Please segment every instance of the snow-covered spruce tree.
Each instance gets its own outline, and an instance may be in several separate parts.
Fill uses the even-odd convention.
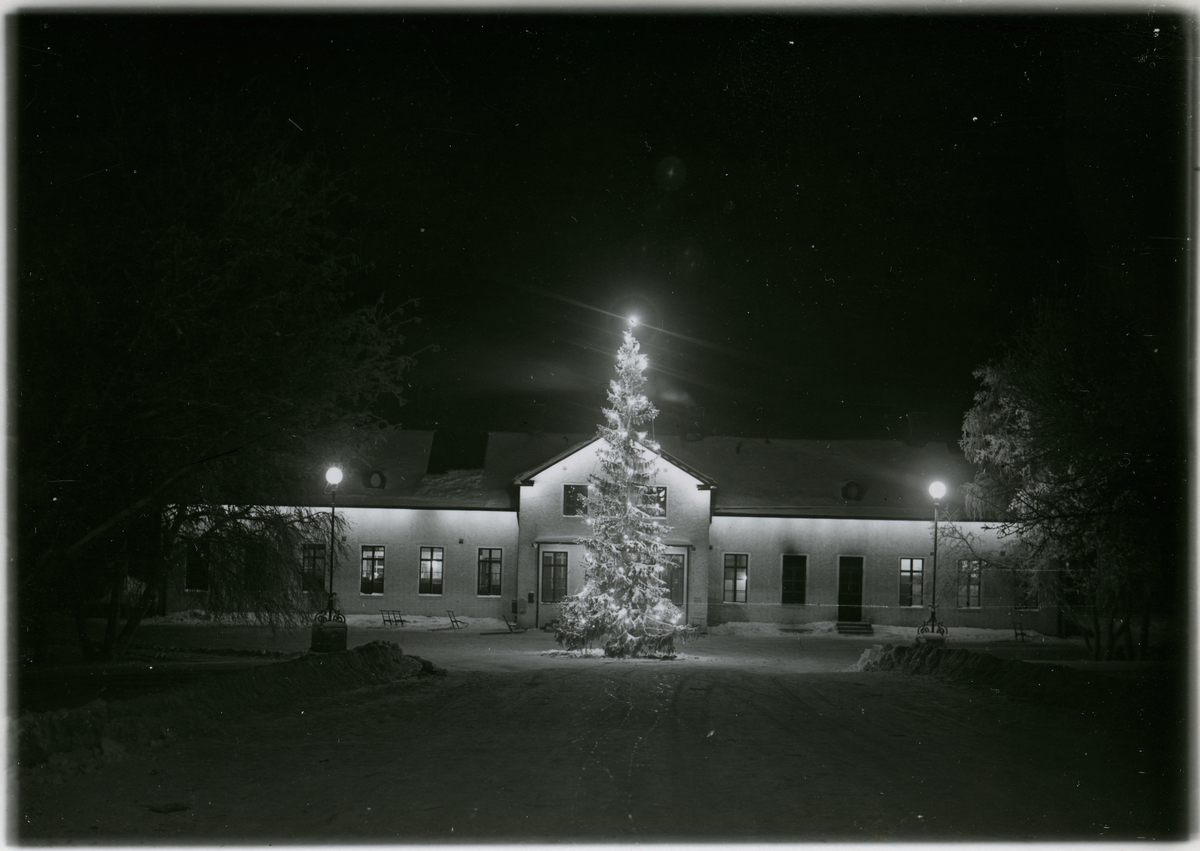
[[[634,428],[655,419],[657,411],[643,392],[647,362],[631,332],[626,331],[616,364],[618,379],[609,383],[606,423],[599,426],[599,473],[590,474],[586,511],[590,534],[578,542],[584,547],[585,583],[580,593],[563,599],[556,640],[569,649],[579,650],[603,643],[606,657],[629,657],[673,652],[675,637],[684,631],[683,612],[669,600],[661,572],[666,565],[662,512],[652,480],[656,444]]]

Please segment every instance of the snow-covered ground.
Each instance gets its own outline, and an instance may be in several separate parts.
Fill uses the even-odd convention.
[[[709,628],[709,633],[715,635],[750,636],[767,636],[800,634],[814,637],[829,636],[844,638],[856,638],[872,643],[910,643],[916,639],[916,629],[912,627],[872,624],[873,635],[845,636],[838,634],[835,622],[817,622],[805,624],[786,624],[755,622],[722,623]],[[954,627],[949,630],[948,640],[957,643],[990,643],[1015,640],[1012,629],[991,629],[960,627]],[[1030,632],[1031,640],[1037,642],[1055,642],[1061,639]]]
[[[410,630],[453,629],[447,616],[404,615],[405,626],[401,627],[386,625],[379,614],[350,614],[345,616],[348,627],[360,629],[378,629],[390,632]],[[224,626],[256,626],[258,622],[253,615],[243,616],[227,615],[215,618],[199,610],[191,610],[169,614],[165,616],[147,617],[142,622],[147,625],[207,625],[212,624]],[[458,617],[459,621],[472,631],[487,630],[508,631],[504,621],[496,618]]]
[[[902,649],[916,662],[881,675],[848,671],[854,659],[883,662],[886,634],[846,641],[829,629],[816,637],[779,632],[778,624],[733,625],[734,635],[702,637],[674,662],[665,664],[570,658],[543,632],[490,636],[482,620],[450,632],[446,619],[430,618],[387,634],[378,618],[353,616],[351,631],[368,642],[343,653],[303,654],[203,680],[188,688],[25,716],[16,721],[20,766],[13,766],[15,838],[28,845],[317,844],[582,841],[596,842],[841,840],[942,841],[1088,837],[1176,839],[1175,790],[1186,769],[1174,757],[1177,702],[1161,699],[1169,679],[1132,679],[1111,708],[1083,687],[1096,677],[985,657],[984,646]],[[199,642],[258,643],[267,630],[167,625],[163,633],[195,633]],[[200,657],[200,651],[166,649],[142,665]],[[938,676],[901,676],[903,670],[923,674],[937,656]],[[775,637],[739,641],[744,629]]]
[[[916,634],[914,627],[873,624],[873,635],[843,636],[838,634],[835,621],[802,624],[788,624],[761,622],[732,622],[709,627],[707,632],[712,635],[762,637],[800,634],[812,637],[858,638],[873,643],[898,643],[914,641]],[[442,616],[404,615],[405,627],[386,626],[378,614],[351,614],[346,616],[347,624],[355,629],[377,629],[391,632],[413,630],[452,629],[448,617]],[[254,625],[254,619],[229,616],[214,619],[202,612],[194,610],[144,619],[145,624],[200,625],[214,623],[222,625]],[[991,643],[1014,640],[1013,630],[954,627],[949,632],[949,640],[956,643]],[[496,618],[458,617],[472,631],[508,631],[504,621]],[[1046,636],[1030,631],[1032,641],[1042,643],[1065,641],[1051,636]]]

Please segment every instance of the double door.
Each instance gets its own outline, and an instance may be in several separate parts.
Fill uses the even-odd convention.
[[[577,594],[583,587],[582,546],[562,546],[558,548],[541,550],[538,568],[537,601],[535,624],[538,628],[558,618],[562,599],[570,594]],[[688,551],[686,547],[669,547],[666,556],[666,564],[660,575],[666,587],[666,597],[683,611],[687,623]]]

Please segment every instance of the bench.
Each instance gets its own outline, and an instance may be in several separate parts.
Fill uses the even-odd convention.
[[[404,626],[405,624],[401,612],[397,610],[380,610],[384,626]]]
[[[457,618],[452,610],[446,610],[452,627],[455,629],[465,628],[468,624],[466,622]]]
[[[1015,638],[1018,641],[1026,641],[1030,640],[1030,635],[1023,629],[1023,625],[1021,621],[1013,621],[1013,626]]]
[[[509,632],[514,634],[523,633],[527,629],[518,626],[515,616],[511,619],[504,614],[503,619],[507,627]]]

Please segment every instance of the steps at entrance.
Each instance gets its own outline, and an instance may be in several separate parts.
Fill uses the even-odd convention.
[[[838,633],[844,635],[874,635],[873,628],[870,623],[858,622],[836,622],[836,628]]]

